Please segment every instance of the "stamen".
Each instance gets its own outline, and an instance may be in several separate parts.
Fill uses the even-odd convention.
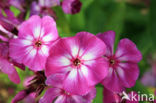
[[[111,59],[110,62],[111,65],[115,64],[115,60]]]
[[[77,66],[81,64],[81,61],[79,59],[75,59],[73,62],[74,65]]]
[[[36,47],[40,47],[42,44],[42,42],[41,41],[37,41],[35,44]]]

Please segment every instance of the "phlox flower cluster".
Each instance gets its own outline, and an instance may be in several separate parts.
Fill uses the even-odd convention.
[[[7,18],[0,14],[0,18],[3,18],[0,22],[0,69],[3,73],[7,74],[10,80],[16,84],[20,83],[20,78],[16,70],[19,68],[25,71],[25,67],[28,67],[30,71],[34,72],[33,76],[26,79],[23,85],[24,85],[25,89],[21,91],[12,99],[12,103],[16,103],[22,100],[25,102],[31,100],[31,103],[35,103],[36,100],[40,103],[91,103],[96,96],[96,85],[100,85],[100,84],[104,86],[103,95],[103,102],[106,103],[115,102],[138,103],[138,101],[133,101],[121,100],[123,91],[126,91],[126,88],[130,88],[134,86],[139,75],[139,69],[138,64],[142,58],[142,54],[137,48],[135,44],[130,40],[126,38],[120,40],[116,50],[114,49],[115,37],[115,31],[109,31],[102,33],[94,34],[84,31],[79,32],[74,35],[76,36],[68,37],[60,37],[57,28],[56,21],[55,23],[56,15],[50,8],[54,6],[61,6],[64,12],[70,14],[74,14],[80,11],[81,7],[81,2],[78,0],[63,0],[60,4],[60,0],[38,0],[38,2],[34,1],[30,3],[31,7],[30,13],[32,16],[27,20],[21,19],[25,12],[24,8],[28,5],[27,1],[23,0],[20,1],[16,0],[9,0],[9,4],[3,2],[4,6],[0,1],[0,8],[3,8],[8,16]],[[11,4],[21,10],[21,17],[17,18],[14,17],[9,9],[4,9],[4,8]],[[45,92],[42,97],[43,90]],[[51,16],[47,16],[48,13]]]

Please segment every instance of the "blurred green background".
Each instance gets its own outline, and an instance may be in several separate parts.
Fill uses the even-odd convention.
[[[118,45],[117,44],[121,38],[128,38],[134,42],[142,53],[143,55],[143,60],[139,63],[140,71],[140,76],[136,83],[136,85],[132,88],[127,90],[134,90],[149,94],[149,93],[153,93],[155,89],[154,87],[150,87],[144,86],[141,84],[140,79],[147,70],[151,68],[151,67],[148,62],[148,56],[151,55],[153,56],[155,52],[156,46],[156,0],[81,0],[83,5],[81,10],[79,14],[74,15],[70,15],[64,14],[61,8],[62,7],[55,7],[53,8],[56,13],[57,17],[57,25],[59,33],[62,37],[74,36],[77,32],[83,31],[87,31],[96,34],[100,32],[104,32],[108,30],[114,30],[116,33],[116,41],[115,45]],[[23,89],[23,83],[22,83],[26,77],[33,74],[33,73],[28,70],[24,71],[20,70],[17,68],[19,74],[22,82],[18,85],[13,84],[8,78],[7,75],[1,73],[0,76],[0,103],[10,103],[11,100],[16,93]],[[103,88],[101,85],[97,85],[97,95],[93,103],[102,103],[102,101],[103,95],[102,97]],[[12,11],[17,15],[18,15],[19,11],[13,7],[11,7]],[[150,1],[152,3],[147,3]]]

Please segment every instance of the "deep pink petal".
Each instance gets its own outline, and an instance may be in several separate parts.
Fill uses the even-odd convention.
[[[66,75],[63,73],[55,73],[57,74],[53,74],[47,77],[46,84],[54,87],[62,88],[63,82],[65,78]]]
[[[51,88],[47,89],[47,91],[45,93],[43,97],[41,97],[41,100],[40,98],[39,103],[52,103],[52,102],[56,97],[60,95],[61,90],[58,88]]]
[[[18,84],[20,83],[20,79],[18,74],[12,63],[11,63],[6,59],[0,57],[0,70],[6,74],[7,74],[10,80],[15,83]]]
[[[17,63],[16,61],[12,61],[12,62],[14,65],[15,66],[21,69],[21,70],[25,70],[25,66],[22,64]]]
[[[106,45],[107,46],[107,50],[105,55],[108,56],[112,56],[113,54],[114,47],[115,37],[115,32],[113,31],[108,31],[106,32],[97,34],[97,38],[98,36],[102,41],[103,39],[103,41]]]
[[[0,43],[0,57],[7,58],[8,58],[8,53],[9,49],[7,45],[8,44],[2,43]]]
[[[135,63],[120,63],[120,65],[119,63],[120,67],[116,68],[116,70],[118,74],[119,77],[122,81],[123,86],[127,87],[128,88],[129,88],[135,85],[136,80],[138,79],[139,73],[139,69],[137,64]]]
[[[62,4],[62,8],[65,13],[70,14],[74,14],[79,12],[81,8],[82,4],[80,1],[81,0],[63,0]]]
[[[137,63],[142,59],[142,55],[140,51],[139,51],[134,43],[128,39],[121,39],[123,40],[119,40],[121,41],[119,42],[117,50],[115,54],[117,58],[121,61],[131,61],[129,62]]]
[[[11,103],[17,103],[25,98],[28,94],[27,95],[26,91],[21,91],[17,94],[16,95],[12,100]]]
[[[121,97],[116,93],[109,90],[105,88],[104,87],[103,94],[103,102],[106,103],[120,103],[121,101]]]
[[[89,102],[86,103],[91,103],[91,102],[96,96],[96,88],[93,88],[89,91],[90,92],[82,97]]]
[[[36,97],[35,96],[36,94],[34,92],[30,94],[23,100],[24,102],[25,103],[36,103],[35,99]]]
[[[117,92],[121,92],[125,89],[124,88],[122,84],[122,82],[119,78],[118,75],[117,75],[115,70],[112,69],[114,68],[109,68],[109,71],[107,77],[102,81],[102,85],[103,84],[105,88],[109,89],[110,91]]]

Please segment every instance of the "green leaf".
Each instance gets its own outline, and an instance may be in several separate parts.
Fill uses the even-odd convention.
[[[70,27],[66,17],[64,13],[62,10],[61,7],[55,7],[55,8],[53,8],[55,12],[56,12],[57,20],[56,20],[57,26],[59,30],[59,34],[64,34],[64,35],[62,35],[63,37],[73,36],[70,34]],[[65,34],[64,33],[65,33]]]
[[[118,42],[120,37],[121,32],[122,32],[124,20],[125,19],[126,5],[124,0],[120,1],[122,2],[117,3],[117,6],[111,16],[106,25],[105,30],[105,31],[110,30],[114,30],[116,33],[116,39],[115,41],[116,43],[115,42],[116,46]]]
[[[150,6],[150,16],[149,21],[150,19],[150,25],[149,23],[150,27],[150,34],[154,43],[153,46],[156,50],[156,45],[155,47],[156,43],[156,15],[155,10],[156,12],[156,0],[151,0],[150,3],[151,1]]]
[[[97,86],[96,89],[96,96],[94,100],[93,99],[93,103],[103,103],[103,87],[101,86]]]

